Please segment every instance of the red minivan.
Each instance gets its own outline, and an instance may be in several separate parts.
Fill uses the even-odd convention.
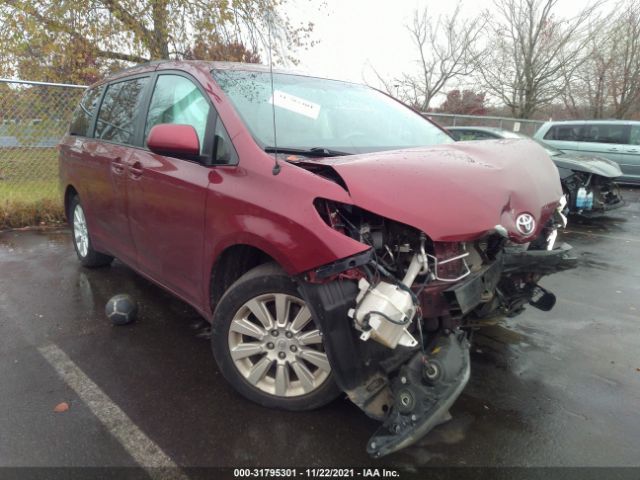
[[[444,130],[388,96],[365,86],[240,64],[165,61],[133,67],[88,88],[60,145],[60,177],[77,256],[85,267],[108,266],[115,257],[195,307],[212,325],[212,347],[219,369],[242,395],[262,405],[293,410],[312,409],[327,403],[343,392],[368,415],[383,422],[366,447],[372,456],[382,456],[413,443],[443,419],[469,379],[469,332],[490,317],[519,314],[527,305],[550,311],[556,298],[537,284],[542,276],[574,266],[574,259],[567,244],[556,244],[557,228],[564,225],[562,192],[557,169],[541,147],[524,139],[455,143]]]

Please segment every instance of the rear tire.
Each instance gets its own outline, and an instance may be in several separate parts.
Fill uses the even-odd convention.
[[[341,393],[334,381],[330,366],[322,344],[322,335],[298,291],[295,281],[276,265],[272,263],[258,266],[245,274],[230,287],[220,300],[214,314],[212,329],[212,347],[214,356],[223,375],[241,395],[265,407],[296,411],[309,410],[321,407],[336,398]]]
[[[113,262],[113,257],[94,250],[92,245],[84,211],[84,210],[77,195],[71,199],[69,206],[69,220],[72,230],[72,235],[74,247],[79,260],[83,266],[90,268],[100,267],[109,265]]]

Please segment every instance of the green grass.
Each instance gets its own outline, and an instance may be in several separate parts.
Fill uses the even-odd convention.
[[[58,178],[46,180],[29,180],[17,183],[6,183],[0,179],[0,197],[3,201],[22,202],[34,202],[45,199],[55,199],[59,197],[58,184]]]
[[[34,225],[53,224],[63,221],[63,209],[61,196],[58,185],[58,171],[57,152],[55,148],[0,148],[0,230],[8,228],[15,228]]]
[[[27,180],[41,180],[56,179],[58,174],[58,151],[54,148],[35,148],[17,147],[15,148],[0,148],[0,177],[2,177],[4,182],[21,182]]]

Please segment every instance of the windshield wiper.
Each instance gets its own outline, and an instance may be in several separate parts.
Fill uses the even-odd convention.
[[[316,147],[308,149],[298,148],[268,146],[264,148],[265,152],[274,153],[297,154],[310,157],[330,157],[352,155],[349,153],[330,149],[322,147]]]

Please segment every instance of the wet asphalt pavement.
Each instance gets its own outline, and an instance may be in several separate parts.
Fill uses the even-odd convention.
[[[77,262],[68,230],[0,232],[0,466],[132,466],[136,461],[37,350],[52,343],[62,350],[137,426],[177,464],[183,466],[390,466],[410,469],[423,466],[640,466],[640,188],[624,190],[628,205],[608,217],[581,223],[572,218],[563,239],[574,246],[580,259],[580,268],[547,278],[541,283],[559,297],[554,311],[542,313],[530,307],[524,314],[478,333],[473,349],[471,381],[452,409],[453,420],[437,428],[416,445],[379,461],[368,458],[364,445],[378,426],[343,398],[318,411],[290,413],[261,408],[236,394],[216,369],[202,320],[193,310],[116,261],[110,269],[86,270]],[[114,293],[131,293],[141,305],[137,323],[126,327],[113,327],[104,315],[104,304]],[[59,402],[68,402],[70,409],[62,414],[52,411]]]

